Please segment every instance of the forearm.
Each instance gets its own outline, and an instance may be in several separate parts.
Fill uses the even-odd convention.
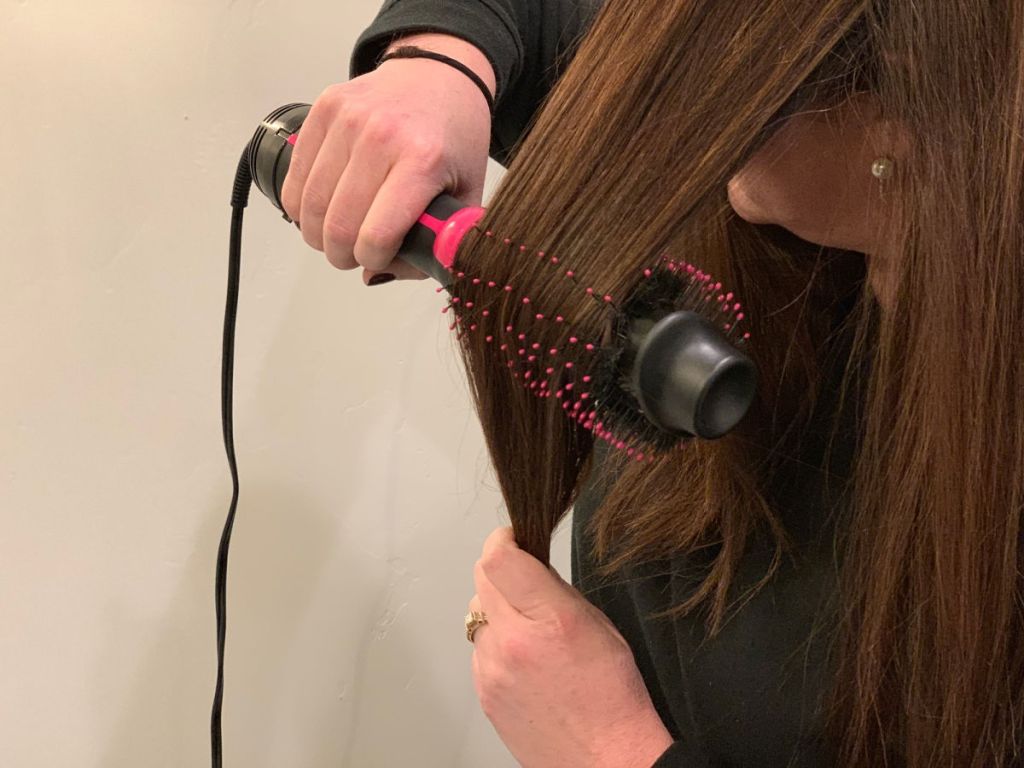
[[[441,44],[447,49],[436,51],[457,58],[455,51],[461,51],[469,60],[460,59],[489,84],[493,82],[496,107],[493,118],[491,156],[507,166],[513,149],[527,133],[534,115],[560,75],[570,57],[562,55],[573,50],[580,37],[592,22],[603,0],[385,0],[376,18],[357,40],[350,61],[350,79],[371,71],[385,50],[410,40],[431,38],[430,44]]]

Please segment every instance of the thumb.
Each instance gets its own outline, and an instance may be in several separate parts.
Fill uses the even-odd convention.
[[[534,557],[517,546],[513,540],[510,528],[502,528],[494,532],[487,540],[481,562],[486,577],[512,606],[527,618],[538,618],[565,600],[564,583],[555,570],[544,565]]]

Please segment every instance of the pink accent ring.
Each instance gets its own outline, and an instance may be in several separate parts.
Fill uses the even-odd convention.
[[[433,248],[434,257],[445,267],[451,267],[455,260],[458,247],[467,232],[475,226],[485,215],[486,209],[482,207],[466,207],[454,212],[445,222],[440,222],[435,217],[424,214],[418,221],[434,230],[437,234]]]

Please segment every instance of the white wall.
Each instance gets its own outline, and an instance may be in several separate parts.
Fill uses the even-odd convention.
[[[312,100],[330,82],[345,80],[351,46],[378,8],[378,0],[91,0],[0,0],[0,451],[0,764],[3,768],[110,766],[196,766],[208,764],[208,720],[215,673],[213,560],[231,489],[220,436],[219,370],[230,190],[236,159],[259,119],[281,103]],[[227,766],[514,766],[478,708],[461,620],[473,591],[472,567],[487,533],[506,522],[433,285],[411,282],[366,289],[355,274],[335,271],[256,193],[247,216],[236,372],[236,429],[243,492],[231,556],[225,737]],[[556,542],[556,567],[568,576],[566,526]]]

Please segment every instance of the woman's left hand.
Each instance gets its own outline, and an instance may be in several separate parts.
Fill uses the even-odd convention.
[[[514,758],[525,768],[649,768],[673,741],[654,708],[628,644],[607,617],[557,574],[515,544],[510,526],[496,529],[485,541],[483,553],[473,569],[477,593],[469,604],[470,611],[483,611],[489,621],[475,630],[472,662],[475,688],[483,710]]]

